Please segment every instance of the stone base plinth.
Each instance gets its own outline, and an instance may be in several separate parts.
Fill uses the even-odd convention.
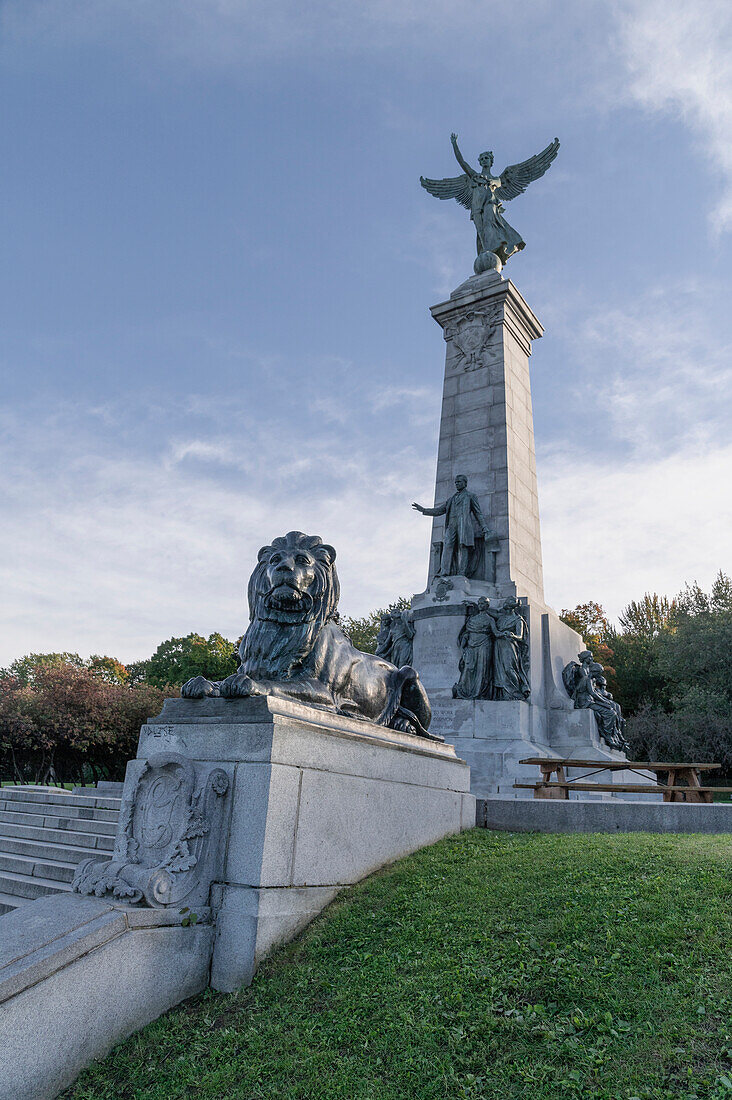
[[[624,800],[616,797],[602,802],[588,800],[577,793],[568,800],[508,800],[500,798],[479,799],[477,805],[477,825],[491,830],[512,832],[533,831],[552,833],[605,833],[628,832],[661,833],[700,833],[709,834],[732,833],[732,804],[719,803],[711,805],[638,801],[637,797]]]
[[[427,691],[434,711],[431,729],[452,744],[471,769],[471,791],[478,797],[532,798],[532,791],[514,789],[514,782],[533,783],[540,779],[538,765],[520,765],[520,760],[533,757],[560,757],[612,762],[625,761],[625,756],[607,745],[599,735],[594,714],[588,710],[575,710],[562,682],[562,669],[584,649],[582,637],[560,620],[554,611],[536,600],[521,600],[528,629],[528,675],[532,689],[528,701],[465,700],[453,698],[453,686],[459,679],[460,646],[457,639],[465,620],[465,605],[485,595],[498,608],[510,594],[478,581],[455,577],[448,590],[438,579],[413,600],[414,639],[413,660]],[[593,775],[592,780],[602,784],[655,781],[655,776],[603,771]],[[661,795],[627,795],[589,792],[582,797],[601,800],[625,797],[657,801]],[[569,777],[580,773],[569,768]]]
[[[161,715],[142,729],[137,757],[172,752],[199,762],[215,762],[231,776],[227,850],[221,880],[212,887],[212,902],[216,926],[211,985],[226,992],[250,981],[259,961],[272,947],[291,938],[343,888],[390,862],[445,836],[475,825],[475,801],[469,792],[469,769],[452,747],[287,701],[257,698],[245,700],[167,700]]]
[[[213,938],[208,909],[199,909],[197,925],[183,927],[180,911],[131,907],[73,893],[36,899],[0,919],[0,1100],[51,1100],[72,1083],[83,1067],[106,1054],[112,1046],[183,1000],[200,992],[207,986]]]

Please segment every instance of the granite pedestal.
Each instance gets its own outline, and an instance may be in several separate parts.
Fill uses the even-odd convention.
[[[212,987],[229,991],[250,981],[259,961],[273,946],[294,936],[348,884],[354,883],[380,867],[446,835],[475,825],[475,800],[469,792],[469,769],[450,746],[292,702],[269,698],[231,699],[167,700],[161,715],[142,729],[137,757],[168,753],[180,754],[196,762],[214,762],[231,776],[228,837],[221,878],[213,884],[211,898],[216,927],[211,976]]]

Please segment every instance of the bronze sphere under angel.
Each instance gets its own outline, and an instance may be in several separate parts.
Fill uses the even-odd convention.
[[[457,143],[457,135],[453,132],[451,139],[455,156],[464,173],[458,177],[435,180],[420,177],[421,185],[431,194],[441,199],[453,198],[470,211],[470,216],[476,228],[477,240],[477,256],[474,266],[476,274],[491,270],[499,271],[511,255],[525,247],[525,243],[518,232],[503,218],[504,207],[502,203],[513,199],[525,191],[529,184],[542,176],[556,157],[560,144],[556,138],[541,152],[518,164],[510,165],[497,177],[492,174],[493,152],[483,152],[479,157],[480,171],[475,170],[464,160]]]

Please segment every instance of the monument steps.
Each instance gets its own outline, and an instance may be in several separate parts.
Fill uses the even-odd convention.
[[[76,869],[76,864],[62,860],[43,858],[35,858],[30,856],[0,851],[0,873],[9,871],[19,874],[58,880],[64,882],[71,882]]]
[[[100,821],[55,813],[51,814],[43,814],[38,804],[34,803],[31,809],[25,811],[17,808],[17,803],[13,810],[0,810],[0,824],[12,824],[25,825],[41,828],[49,828],[60,831],[70,831],[100,835],[107,835],[114,837],[116,830],[116,822]]]
[[[19,902],[17,896],[1,892],[0,893],[0,916],[4,915],[13,911],[18,908]]]
[[[21,838],[54,844],[60,841],[73,846],[82,846],[90,849],[89,855],[94,849],[112,850],[114,846],[114,836],[97,834],[90,832],[78,832],[66,829],[60,830],[56,828],[3,821],[0,814],[0,844],[5,837]]]
[[[20,903],[24,900],[34,900],[39,897],[55,893],[71,891],[71,884],[47,878],[38,877],[28,874],[22,874],[6,871],[0,871],[0,891],[7,893],[14,894]]]
[[[52,788],[30,787],[4,787],[0,793],[0,915],[10,912],[25,903],[47,895],[68,892],[78,863],[91,855],[111,859],[121,799],[112,796],[78,795]]]
[[[113,810],[69,804],[60,804],[55,802],[48,805],[49,813],[43,816],[53,816],[99,822],[106,822],[116,826],[118,810]],[[38,801],[0,800],[0,812],[30,814],[36,814],[43,813],[44,805]]]
[[[0,792],[0,801],[16,801],[41,803],[45,805],[56,805],[82,807],[93,809],[118,810],[120,802],[120,797],[107,795],[103,796],[85,795],[80,795],[58,788],[47,788],[30,786],[7,786],[2,788]]]
[[[76,866],[81,860],[93,856],[102,858],[107,854],[111,854],[111,847],[109,853],[87,846],[81,846],[72,844],[33,840],[16,837],[4,836],[0,842],[2,849],[2,854],[31,857],[35,860],[51,860]]]

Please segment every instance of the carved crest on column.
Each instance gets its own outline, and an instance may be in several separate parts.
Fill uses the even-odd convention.
[[[453,582],[448,578],[440,577],[435,584],[434,593],[432,597],[433,602],[443,602],[447,601],[449,597],[449,593],[453,590],[454,586]],[[441,549],[442,544],[439,545]]]
[[[184,904],[206,905],[211,881],[215,874],[219,856],[219,837],[224,801],[229,789],[229,776],[221,767],[204,769],[178,754],[164,753],[131,762],[124,790],[113,857],[111,861],[88,859],[79,864],[73,883],[74,891],[99,897],[110,894],[117,899],[132,903],[142,902],[157,909]]]
[[[448,321],[443,331],[445,340],[452,343],[461,357],[455,365],[465,371],[474,370],[487,365],[496,359],[498,351],[489,347],[497,331],[501,321],[500,310],[489,306],[478,310],[470,310],[456,319]]]

